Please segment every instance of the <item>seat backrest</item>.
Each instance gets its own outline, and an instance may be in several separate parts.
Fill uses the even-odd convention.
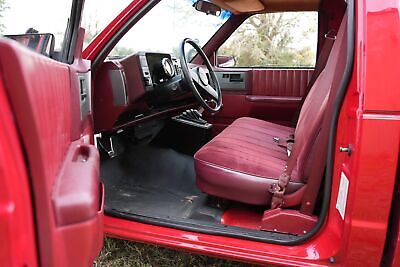
[[[326,65],[332,49],[333,45],[335,41],[335,37],[330,36],[329,34],[334,31],[329,31],[325,36],[325,40],[323,44],[322,48],[318,56],[314,70],[310,79],[308,83],[304,94],[299,105],[299,109],[296,113],[294,117],[294,122],[297,122],[300,114],[301,109],[308,94],[317,79],[322,71],[323,71]]]
[[[338,64],[346,59],[346,55],[345,50],[347,42],[345,32],[347,21],[346,13],[343,17],[336,39],[326,65],[324,69],[316,80],[303,104],[295,132],[295,145],[299,152],[297,156],[297,175],[306,181],[309,173],[311,156],[316,139],[322,127],[322,121],[325,113],[328,100],[331,97],[335,97],[338,88],[333,88],[333,84],[335,84],[334,79],[340,78],[341,75],[337,75],[338,71],[342,73],[344,72],[344,64]],[[341,69],[336,69],[339,65]]]

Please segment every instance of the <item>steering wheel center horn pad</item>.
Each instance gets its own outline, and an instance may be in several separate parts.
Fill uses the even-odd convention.
[[[196,42],[189,38],[185,38],[181,43],[179,51],[180,55],[181,69],[182,69],[183,79],[187,84],[193,92],[195,96],[202,106],[208,111],[212,113],[216,113],[221,109],[222,105],[222,95],[220,86],[214,71],[209,60],[202,49],[198,45]],[[205,67],[196,65],[192,66],[188,64],[185,52],[185,44],[190,44],[197,52],[200,56],[204,63]]]

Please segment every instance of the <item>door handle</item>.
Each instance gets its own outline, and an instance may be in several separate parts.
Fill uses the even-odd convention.
[[[243,82],[243,76],[242,78],[241,74],[230,74],[229,77],[229,81],[232,82]]]
[[[99,154],[97,148],[93,145],[81,143],[81,141],[77,141],[72,143],[65,158],[59,174],[56,179],[52,195],[52,199],[57,225],[63,226],[86,221],[97,216],[101,199],[101,188],[99,176]]]

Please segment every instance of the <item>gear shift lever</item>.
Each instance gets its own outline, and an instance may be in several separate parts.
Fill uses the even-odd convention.
[[[202,118],[202,112],[205,110],[201,108],[202,109],[189,109],[178,115],[172,118],[173,120],[195,126],[206,129],[211,129],[212,125]]]
[[[194,109],[190,109],[185,111],[180,115],[178,117],[185,120],[200,124],[205,125],[203,124],[207,124],[207,120],[206,122],[203,118],[202,120],[202,115],[199,111]]]

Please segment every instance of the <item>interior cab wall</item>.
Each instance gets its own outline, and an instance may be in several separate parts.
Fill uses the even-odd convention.
[[[219,113],[207,116],[208,120],[214,124],[213,133],[216,134],[232,123],[236,119],[243,117],[252,117],[287,126],[292,126],[294,123],[294,116],[299,107],[302,97],[305,93],[307,85],[311,77],[313,69],[258,69],[216,68],[217,77],[221,77],[219,81],[223,92],[224,105],[222,109]],[[243,81],[232,80],[229,76],[233,74],[241,75]],[[242,87],[238,89],[238,83],[242,83]],[[229,77],[224,80],[224,76]]]

